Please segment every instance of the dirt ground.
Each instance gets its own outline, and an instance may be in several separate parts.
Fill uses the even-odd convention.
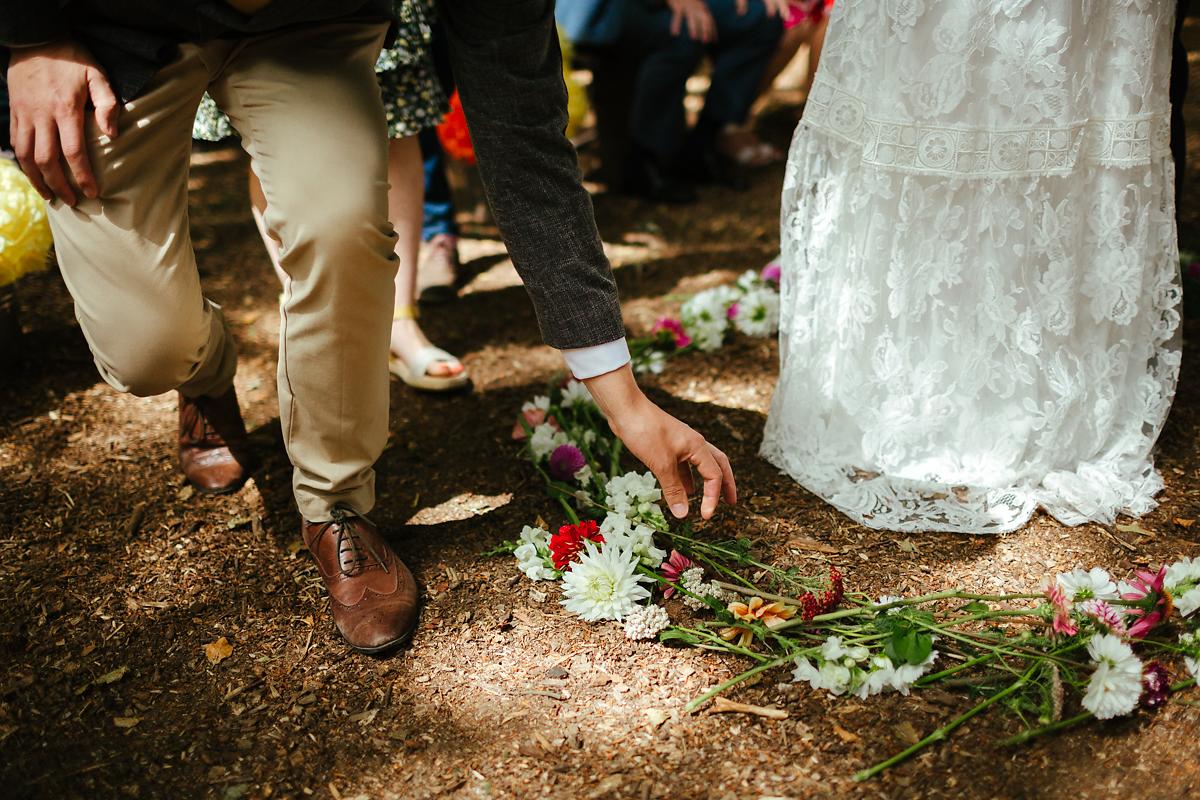
[[[379,505],[373,513],[424,588],[425,611],[412,647],[381,661],[348,652],[333,630],[318,575],[302,549],[279,430],[274,376],[278,289],[246,208],[244,159],[231,148],[196,155],[192,178],[192,227],[206,290],[227,309],[243,352],[237,384],[265,468],[240,494],[212,500],[184,488],[173,456],[175,398],[121,396],[99,381],[57,273],[36,276],[19,286],[26,332],[23,366],[0,383],[0,783],[8,797],[643,798],[962,797],[1185,797],[1200,791],[1200,708],[1175,701],[1158,713],[1085,728],[1013,751],[992,743],[1013,728],[1000,714],[972,721],[951,740],[871,783],[855,785],[849,777],[968,706],[963,698],[940,693],[835,702],[787,684],[782,670],[733,696],[788,709],[787,720],[680,712],[687,700],[746,666],[734,657],[628,642],[615,625],[583,625],[517,575],[512,560],[479,555],[540,515],[558,518],[507,437],[515,412],[560,366],[555,354],[540,344],[533,313],[492,227],[469,222],[463,249],[472,278],[458,304],[426,315],[431,339],[463,357],[474,378],[474,391],[451,397],[427,396],[393,384],[390,446],[379,464]],[[1173,522],[1199,516],[1200,321],[1186,323],[1183,382],[1157,459],[1167,484],[1160,507],[1140,522],[1143,533],[1092,526],[1067,529],[1042,516],[1018,533],[998,537],[886,535],[851,524],[756,456],[776,369],[775,345],[743,339],[715,355],[680,358],[648,385],[654,397],[729,452],[745,499],[706,526],[720,535],[751,535],[764,556],[814,572],[836,563],[853,589],[900,594],[957,585],[983,591],[1038,589],[1054,571],[1102,563],[1117,572],[1200,552],[1196,533]],[[616,265],[629,325],[640,333],[685,295],[761,264],[776,251],[781,166],[758,174],[747,194],[710,189],[693,209],[666,209],[599,193],[596,214]],[[1184,245],[1200,251],[1200,90],[1189,105],[1192,159],[1180,225]],[[797,109],[784,103],[763,118],[764,136],[786,145]],[[214,666],[203,649],[225,636],[232,653]],[[801,539],[819,539],[830,553],[791,546]],[[1200,86],[1199,48],[1192,53],[1193,86]]]

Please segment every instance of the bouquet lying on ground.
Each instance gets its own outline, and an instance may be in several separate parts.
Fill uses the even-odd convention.
[[[780,300],[778,292],[781,274],[780,264],[776,260],[769,263],[760,271],[751,270],[742,274],[734,284],[714,287],[698,293],[682,303],[680,318],[663,317],[659,319],[648,337],[630,339],[629,343],[634,371],[661,373],[670,357],[692,351],[710,352],[719,349],[733,331],[757,338],[774,336],[778,332]]]
[[[617,621],[628,637],[731,652],[755,662],[748,670],[693,699],[685,709],[692,712],[714,697],[765,671],[790,666],[793,680],[832,695],[865,698],[889,691],[904,694],[932,685],[961,691],[977,700],[971,708],[901,752],[855,776],[865,780],[941,739],[967,720],[995,705],[1010,712],[1022,729],[1004,742],[1014,744],[1093,719],[1109,719],[1163,706],[1173,693],[1195,685],[1200,666],[1200,558],[1188,558],[1117,582],[1101,568],[1060,573],[1037,593],[981,595],[951,589],[914,597],[873,598],[845,589],[843,577],[834,567],[815,579],[755,559],[749,539],[709,540],[685,525],[672,529],[660,507],[661,493],[652,474],[623,471],[622,447],[583,385],[570,380],[525,404],[512,433],[562,509],[567,522],[552,529],[540,521],[493,552],[511,552],[528,579],[559,583],[562,606],[586,622]]]

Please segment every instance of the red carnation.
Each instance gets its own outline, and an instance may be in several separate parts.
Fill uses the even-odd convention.
[[[593,520],[586,520],[578,524],[562,526],[557,533],[552,536],[549,543],[549,547],[555,568],[561,571],[565,571],[583,548],[585,539],[598,543],[604,543],[604,538],[599,532],[597,523]]]

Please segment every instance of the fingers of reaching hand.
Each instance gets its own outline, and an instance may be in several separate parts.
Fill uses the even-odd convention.
[[[693,451],[689,461],[699,473],[703,481],[703,498],[701,504],[701,516],[705,519],[711,518],[722,495],[731,503],[737,497],[732,484],[733,478],[727,459],[721,451],[704,441],[702,445]]]
[[[70,169],[75,182],[87,198],[94,198],[97,194],[97,188],[88,157],[83,133],[82,114],[78,116],[58,120],[58,130],[62,155]]]

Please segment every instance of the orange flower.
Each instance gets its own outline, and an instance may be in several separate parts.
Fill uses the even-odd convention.
[[[769,628],[774,629],[795,616],[797,609],[778,601],[767,603],[760,597],[751,597],[748,603],[733,602],[728,605],[728,609],[738,620],[761,622]]]
[[[768,604],[760,597],[751,597],[748,603],[733,602],[728,605],[728,609],[736,619],[748,622],[760,622],[770,629],[775,629],[795,616],[796,608],[777,601]],[[738,646],[747,647],[753,640],[753,630],[748,627],[737,625],[721,629],[718,633],[725,641],[733,642],[736,638]]]

